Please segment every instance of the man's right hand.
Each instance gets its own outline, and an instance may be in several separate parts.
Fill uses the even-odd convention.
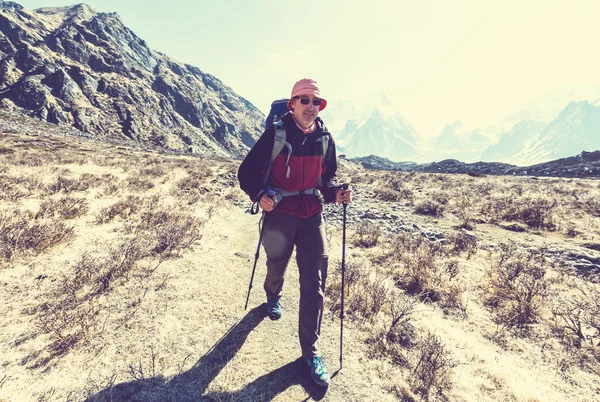
[[[266,193],[261,197],[259,205],[262,209],[267,212],[269,212],[273,210],[275,203],[274,196],[270,195]]]

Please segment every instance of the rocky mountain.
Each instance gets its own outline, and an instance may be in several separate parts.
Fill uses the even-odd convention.
[[[432,140],[431,145],[431,159],[442,159],[449,158],[456,159],[467,162],[477,161],[481,152],[492,144],[490,138],[498,129],[498,127],[489,127],[485,129],[475,129],[464,126],[461,121],[455,121],[454,123],[446,125],[438,137]]]
[[[414,162],[394,162],[386,158],[381,157],[374,155],[368,155],[370,156],[363,157],[351,158],[350,161],[358,164],[362,166],[367,169],[380,170],[412,171],[416,171],[421,169],[421,165]]]
[[[547,124],[541,121],[523,120],[516,123],[509,131],[500,133],[498,142],[485,149],[480,155],[479,160],[484,161],[498,161],[519,164],[521,161],[515,159],[517,155],[525,149],[531,140],[541,133]]]
[[[418,136],[415,130],[402,116],[399,112],[393,109],[385,94],[380,93],[373,96],[367,103],[370,107],[367,112],[350,119],[346,123],[341,133],[336,139],[336,144],[340,146],[340,151],[349,156],[355,157],[366,156],[372,154],[398,161],[409,158],[419,153]]]
[[[592,151],[600,148],[600,100],[593,103],[587,101],[571,102],[535,137],[523,151],[516,155],[516,159],[531,163],[536,163],[578,154],[584,151]]]
[[[0,107],[19,112],[53,123],[70,125],[82,131],[106,138],[122,138],[175,150],[204,154],[240,156],[252,146],[261,133],[264,117],[260,111],[215,77],[193,66],[179,62],[149,48],[146,43],[127,27],[116,13],[97,12],[85,4],[63,7],[28,10],[13,2],[0,2]]]
[[[436,173],[450,173],[467,174],[475,176],[486,175],[506,175],[529,176],[556,177],[600,178],[600,151],[583,152],[575,156],[555,160],[525,167],[521,167],[506,163],[492,162],[465,163],[454,159],[448,159],[438,162],[419,164],[408,162],[395,162],[372,155],[361,158],[350,158],[351,162],[357,163],[368,169],[404,171],[414,171]]]

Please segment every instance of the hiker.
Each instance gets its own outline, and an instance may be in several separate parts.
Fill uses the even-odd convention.
[[[319,344],[320,329],[324,305],[324,295],[328,258],[320,192],[325,202],[351,203],[351,190],[339,187],[336,175],[337,163],[334,141],[317,114],[327,106],[316,81],[304,78],[294,84],[287,106],[289,113],[284,114],[279,121],[268,127],[240,165],[238,175],[241,189],[247,193],[253,202],[257,202],[264,211],[262,241],[267,257],[267,272],[264,285],[267,299],[267,315],[274,321],[282,316],[281,296],[286,268],[295,246],[300,279],[299,334],[302,355],[308,366],[312,379],[321,386],[328,386],[330,378],[322,359]],[[277,139],[281,138],[278,133],[283,134],[285,144],[269,166]]]

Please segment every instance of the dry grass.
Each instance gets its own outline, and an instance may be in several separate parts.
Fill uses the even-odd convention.
[[[284,293],[284,316],[280,322],[263,321],[261,283],[265,258],[260,260],[250,302],[258,307],[247,313],[242,310],[257,239],[256,220],[243,212],[249,203],[236,184],[237,161],[171,156],[73,138],[24,136],[6,133],[0,140],[0,295],[0,355],[0,394],[10,400],[216,400],[233,401],[322,399],[298,364],[296,267],[290,267]],[[340,165],[341,181],[352,182],[357,195],[349,210],[345,302],[344,369],[333,380],[326,400],[478,401],[483,400],[594,400],[600,387],[600,277],[593,267],[600,253],[600,185],[590,180],[542,179],[364,171],[344,161]],[[325,358],[332,373],[336,368],[341,300],[340,262],[331,258],[322,333]],[[330,257],[340,253],[340,227],[331,223]],[[369,209],[377,216],[396,215],[395,219],[354,219]]]
[[[0,211],[0,263],[12,261],[22,255],[37,255],[61,244],[67,244],[73,241],[75,234],[73,228],[60,219],[50,220],[36,220],[34,214],[29,211],[21,211],[15,208],[14,210]]]

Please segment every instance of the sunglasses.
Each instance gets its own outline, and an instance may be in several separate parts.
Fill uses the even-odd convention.
[[[301,97],[302,98],[297,98],[299,99],[301,104],[306,105],[308,105],[309,104],[311,100],[309,98]],[[322,104],[323,100],[319,99],[314,99],[313,98],[312,103],[315,106],[319,106]]]

